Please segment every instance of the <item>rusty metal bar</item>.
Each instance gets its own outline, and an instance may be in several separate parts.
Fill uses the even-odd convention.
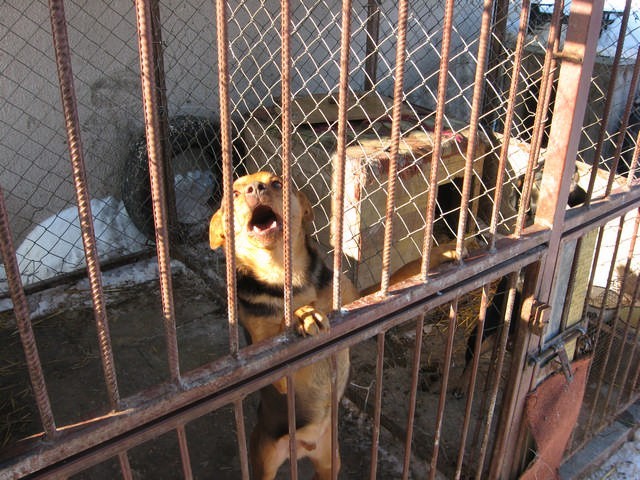
[[[380,9],[379,0],[368,0],[367,7],[366,41],[365,60],[365,77],[363,86],[364,92],[374,90],[377,79],[378,49],[379,45]]]
[[[297,480],[298,476],[297,460],[296,429],[296,412],[295,387],[292,375],[290,374],[286,376],[286,384],[287,390],[286,394],[287,400],[288,426],[289,442],[290,480]]]
[[[370,480],[375,480],[377,476],[377,469],[378,451],[380,432],[380,424],[382,405],[382,386],[383,380],[384,358],[385,332],[382,332],[377,335],[377,348],[376,369],[375,390],[374,409],[372,433],[371,462],[370,463]]]
[[[236,425],[238,446],[239,446],[239,453],[241,470],[242,480],[249,480],[250,476],[249,469],[248,450],[247,445],[246,432],[243,409],[243,399],[241,398],[234,402],[234,412]]]
[[[612,108],[616,81],[624,44],[624,38],[626,33],[631,6],[631,0],[626,0],[622,18],[614,60],[609,71],[609,80],[602,117],[601,126],[596,146],[593,164],[587,192],[587,199],[584,205],[588,206],[591,201],[599,167],[606,133],[606,129]]]
[[[393,240],[393,223],[395,208],[395,196],[397,176],[397,163],[401,130],[401,119],[403,100],[404,73],[406,54],[406,42],[408,11],[408,0],[399,0],[398,7],[398,24],[396,50],[396,60],[394,76],[394,98],[392,114],[392,121],[389,168],[387,194],[385,226],[384,242],[382,260],[381,291],[383,295],[387,294],[389,286],[391,255],[391,248]]]
[[[609,176],[605,192],[605,196],[607,196],[611,193],[622,151],[625,136],[631,112],[636,94],[636,89],[640,72],[640,48],[639,46],[635,62],[631,80],[629,86],[629,93],[627,97],[627,101],[623,112],[619,129],[619,133],[617,141],[612,164],[609,172]]]
[[[337,364],[337,359],[335,354],[330,356],[331,370],[331,422],[330,426],[331,432],[331,476],[332,480],[337,480],[338,477],[340,463],[338,438],[339,412],[339,399],[337,383],[337,373],[338,369]]]
[[[182,465],[183,471],[183,475],[186,480],[192,480],[193,476],[191,462],[189,453],[188,444],[186,433],[184,425],[180,424],[176,429],[176,433],[177,433]]]
[[[343,246],[345,174],[347,113],[348,103],[349,61],[350,43],[351,17],[352,0],[343,0],[342,7],[342,22],[340,54],[340,75],[339,84],[338,117],[337,148],[332,178],[334,183],[333,188],[333,213],[332,224],[334,245],[333,268],[332,304],[334,310],[339,310],[342,302],[341,289],[342,260]]]
[[[512,68],[511,84],[507,101],[507,109],[505,115],[501,150],[499,159],[494,200],[489,230],[489,250],[494,251],[500,210],[501,209],[505,175],[515,107],[516,97],[518,90],[519,80],[527,28],[530,5],[530,0],[523,0],[522,3],[519,21],[519,29],[517,37]]]
[[[162,308],[166,337],[169,369],[172,382],[180,382],[180,372],[175,319],[169,248],[170,239],[169,237],[162,156],[162,146],[158,135],[160,131],[159,116],[154,89],[156,85],[154,65],[152,64],[153,44],[150,7],[148,2],[141,0],[135,0],[139,54],[147,147],[149,159],[149,166],[158,263]]]
[[[410,464],[412,447],[413,430],[415,418],[416,403],[421,361],[422,341],[424,325],[424,315],[420,315],[416,321],[414,350],[412,367],[410,393],[405,442],[404,449],[403,469],[402,480],[408,480],[410,473]]]
[[[538,162],[545,128],[547,123],[549,107],[552,95],[555,72],[557,62],[556,57],[557,50],[560,40],[560,21],[564,6],[564,0],[555,0],[545,52],[545,58],[541,74],[540,87],[533,128],[530,152],[528,161],[520,204],[516,221],[515,232],[517,237],[521,236],[525,223],[526,212],[530,202],[531,194],[535,178],[534,172]]]
[[[438,170],[442,155],[442,141],[443,121],[446,103],[447,83],[449,72],[449,61],[455,0],[446,0],[443,23],[442,44],[438,83],[433,148],[431,159],[429,182],[429,190],[425,218],[425,230],[423,242],[421,272],[421,278],[426,281],[430,262],[433,231],[438,188]]]
[[[127,452],[126,451],[118,454],[118,459],[123,479],[124,480],[133,480],[133,475],[130,464]]]
[[[4,190],[0,186],[0,250],[5,269],[15,317],[27,365],[29,376],[40,418],[43,428],[48,438],[54,437],[57,431],[40,359],[30,319],[29,308],[26,297],[22,288],[22,283],[11,232],[5,202]]]
[[[638,159],[640,155],[640,130],[636,138],[635,148],[634,149],[631,163],[629,169],[629,173],[627,179],[627,185],[628,187],[632,186],[635,182],[635,172],[638,166]]]
[[[430,465],[429,480],[435,480],[437,471],[437,465],[444,413],[447,395],[448,385],[451,367],[451,363],[453,351],[455,331],[457,326],[458,306],[458,301],[459,297],[455,297],[451,303],[449,319],[448,334],[444,362],[444,368],[438,405],[436,422],[434,434],[434,438],[433,451]]]
[[[71,61],[71,55],[67,32],[63,0],[50,0],[50,13],[53,39],[67,138],[77,202],[79,218],[95,319],[103,371],[111,408],[116,409],[120,399],[108,323],[97,248],[90,202],[80,130],[80,126]]]
[[[465,408],[465,413],[460,444],[460,449],[457,461],[454,479],[459,480],[461,477],[466,444],[470,423],[474,396],[481,353],[485,321],[487,309],[489,305],[489,285],[485,284],[482,288],[480,307],[479,313],[475,328],[477,332],[476,339],[474,346],[474,353],[471,368],[471,374],[466,392],[467,398]],[[467,364],[464,368],[468,368]],[[484,411],[484,407],[480,411]]]
[[[470,198],[473,179],[473,166],[475,158],[484,88],[484,78],[486,69],[491,31],[492,12],[493,0],[484,0],[477,58],[477,64],[475,74],[469,129],[469,136],[467,145],[461,203],[457,235],[456,250],[458,259],[462,263]]]
[[[227,5],[226,0],[217,0],[216,5],[216,21],[218,64],[218,83],[220,103],[220,118],[222,159],[223,189],[222,208],[224,212],[224,221],[225,243],[224,247],[226,262],[227,307],[229,331],[230,354],[236,356],[239,350],[239,337],[237,292],[235,258],[235,243],[233,197],[233,179],[231,125],[229,86],[230,80],[228,56]]]

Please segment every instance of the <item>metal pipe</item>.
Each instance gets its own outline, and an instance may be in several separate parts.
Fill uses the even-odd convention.
[[[243,408],[243,399],[241,398],[234,402],[234,412],[235,418],[240,461],[242,480],[250,480],[247,442]]]
[[[183,475],[186,480],[192,480],[193,476],[191,463],[188,446],[187,438],[185,429],[183,425],[179,425],[176,430],[180,452],[183,471]]]
[[[374,412],[373,416],[372,439],[370,470],[370,480],[375,480],[377,477],[377,465],[380,430],[380,424],[382,405],[382,391],[384,360],[385,332],[381,332],[377,336],[376,378],[375,383]]]

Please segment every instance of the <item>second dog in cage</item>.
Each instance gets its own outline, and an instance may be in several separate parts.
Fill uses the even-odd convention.
[[[238,178],[234,183],[235,253],[237,276],[239,319],[254,344],[284,332],[284,288],[285,278],[283,244],[283,198],[282,179],[266,171]],[[332,309],[332,288],[333,272],[323,263],[304,227],[313,219],[311,204],[302,192],[296,192],[291,199],[292,283],[294,319],[301,334],[314,335],[329,328],[329,321],[325,314]],[[330,359],[324,358],[293,373],[295,396],[296,439],[298,457],[310,457],[316,471],[316,479],[331,479],[331,434],[336,425],[331,425],[331,397],[332,371]],[[281,465],[289,456],[289,445],[287,405],[287,385],[285,379],[281,379],[261,390],[257,424],[251,435],[250,456],[254,479],[273,479]],[[339,398],[343,395],[349,375],[349,355],[347,349],[337,353],[336,382]],[[222,208],[212,216],[210,224],[210,246],[214,249],[224,245],[224,212]],[[355,288],[345,276],[342,282],[342,303],[348,303],[360,297]]]

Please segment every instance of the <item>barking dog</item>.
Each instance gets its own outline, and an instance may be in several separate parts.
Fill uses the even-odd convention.
[[[283,225],[283,203],[282,180],[268,171],[240,177],[234,184],[234,232],[235,238],[239,319],[254,344],[284,332],[283,301],[284,278]],[[302,334],[314,335],[330,328],[326,314],[332,310],[332,271],[324,264],[305,230],[305,225],[314,218],[310,203],[303,193],[298,192],[291,198],[292,277],[294,321]],[[295,372],[292,377],[295,391],[297,453],[299,458],[309,457],[314,465],[317,480],[331,479],[331,430],[338,427],[331,424],[331,365],[329,359],[323,359]],[[257,424],[251,435],[250,456],[254,479],[274,479],[279,467],[289,457],[289,444],[286,389],[286,381],[282,379],[261,390]],[[222,209],[215,213],[210,222],[210,245],[213,250],[224,245],[224,213]],[[349,370],[349,355],[347,350],[337,353],[337,386],[339,399],[343,394],[347,383]],[[346,304],[358,298],[358,293],[348,279],[342,278],[342,302]]]

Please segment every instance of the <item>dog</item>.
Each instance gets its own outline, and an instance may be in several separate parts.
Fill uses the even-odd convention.
[[[234,231],[239,321],[248,334],[251,343],[261,342],[285,331],[283,292],[284,288],[283,183],[281,178],[268,172],[259,172],[236,179],[233,185]],[[306,227],[313,219],[311,204],[305,195],[300,191],[291,196],[290,209],[291,213],[292,307],[297,329],[302,335],[316,335],[329,329],[330,325],[326,314],[332,310],[332,294],[333,272],[324,264],[312,240],[306,232]],[[331,425],[331,360],[327,358],[301,368],[292,375],[295,394],[297,458],[309,457],[314,466],[317,480],[331,479],[331,431],[338,426]],[[289,433],[287,410],[287,385],[284,377],[261,390],[257,423],[250,437],[250,461],[254,479],[274,479],[279,468],[289,456]],[[211,217],[209,233],[211,249],[217,249],[225,244],[225,211],[221,208]],[[336,354],[336,384],[339,399],[343,396],[349,376],[349,351],[344,349]],[[343,275],[342,282],[342,303],[346,304],[358,299],[359,295],[352,283]]]
[[[480,355],[487,353],[493,349],[498,338],[498,335],[504,322],[504,311],[509,293],[509,278],[506,276],[501,278],[494,295],[486,310],[486,314],[482,332],[482,337]],[[454,397],[459,399],[465,396],[469,383],[472,370],[472,362],[479,329],[477,323],[467,341],[465,352],[465,364],[462,375],[456,379],[451,390]],[[509,336],[512,337],[515,331],[517,321],[513,321],[516,315],[520,312],[522,304],[522,296],[516,288],[511,320],[509,326]]]

